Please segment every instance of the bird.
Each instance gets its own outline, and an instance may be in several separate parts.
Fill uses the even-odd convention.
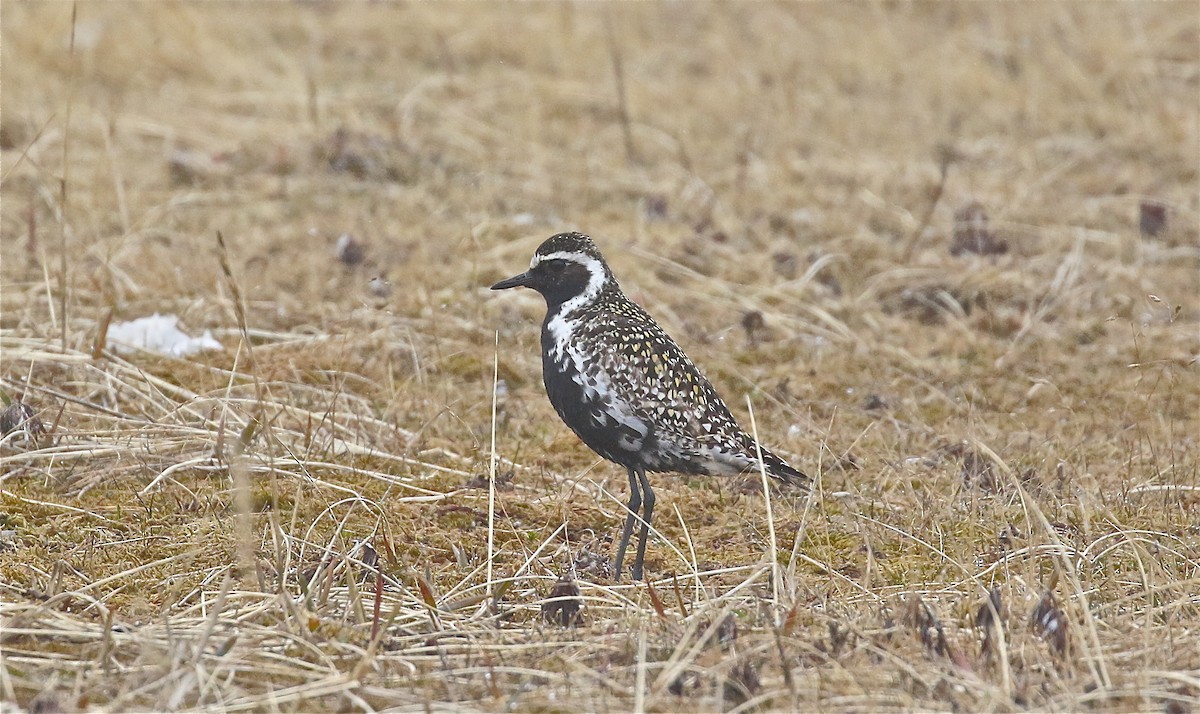
[[[541,329],[543,381],[550,402],[565,424],[596,454],[626,469],[631,493],[614,566],[614,577],[618,582],[635,523],[641,521],[636,557],[630,569],[634,580],[643,580],[645,550],[656,499],[646,473],[672,472],[691,475],[733,475],[759,469],[759,457],[769,477],[804,488],[811,479],[756,442],[739,424],[707,378],[649,313],[626,296],[592,238],[580,232],[563,232],[549,237],[536,249],[527,271],[491,285],[491,290],[529,287],[542,295],[548,308]]]

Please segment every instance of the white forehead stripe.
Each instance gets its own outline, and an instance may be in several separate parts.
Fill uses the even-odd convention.
[[[532,258],[529,268],[531,270],[542,262],[552,260],[564,260],[574,262],[583,265],[591,270],[592,266],[598,266],[598,261],[591,257],[581,252],[575,251],[559,251],[543,255],[535,253]]]

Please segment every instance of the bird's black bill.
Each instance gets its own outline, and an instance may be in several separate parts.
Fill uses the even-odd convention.
[[[528,272],[526,272],[501,281],[491,286],[491,290],[499,290],[508,289],[516,287],[523,287],[528,285],[529,276]]]

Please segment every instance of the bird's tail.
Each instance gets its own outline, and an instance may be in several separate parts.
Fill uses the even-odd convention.
[[[768,475],[788,484],[807,488],[811,482],[811,478],[765,448],[760,447],[764,466]]]

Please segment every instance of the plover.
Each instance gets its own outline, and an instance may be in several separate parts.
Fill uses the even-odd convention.
[[[548,396],[557,413],[585,444],[605,459],[627,468],[630,491],[628,510],[616,556],[613,576],[620,580],[626,550],[640,513],[641,527],[632,576],[642,580],[646,542],[656,500],[646,472],[674,472],[686,474],[732,475],[758,469],[756,442],[741,427],[707,379],[680,348],[643,308],[626,298],[592,238],[578,232],[555,234],[538,247],[527,271],[491,286],[492,291],[526,286],[542,294],[548,307],[541,334],[543,378]],[[786,483],[805,485],[809,478],[763,447],[760,454],[767,474]]]

